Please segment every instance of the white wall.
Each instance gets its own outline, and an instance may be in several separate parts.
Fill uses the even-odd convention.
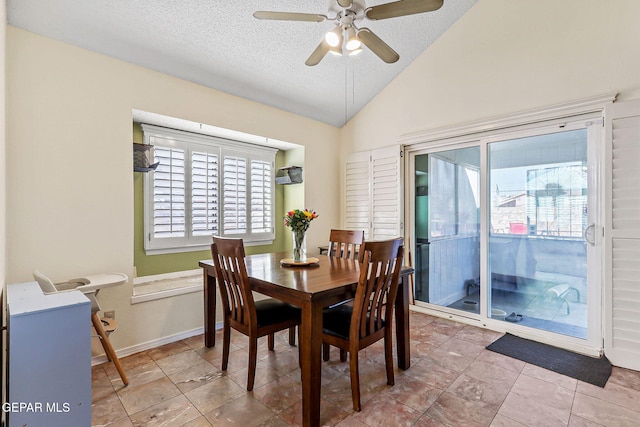
[[[133,273],[133,181],[132,158],[132,108],[297,143],[305,147],[305,204],[321,208],[321,218],[312,226],[308,239],[313,246],[325,241],[330,229],[339,222],[338,174],[326,174],[338,163],[339,129],[324,124],[119,61],[8,26],[7,37],[8,136],[7,141],[7,282],[30,281],[32,271],[38,268],[56,280],[105,271]],[[103,309],[114,309],[121,328],[111,337],[117,350],[203,326],[202,294],[198,293],[130,306],[131,289],[129,285],[103,291],[100,296]]]
[[[585,98],[606,93],[620,92],[619,99],[640,98],[640,24],[640,2],[636,0],[535,0],[481,0],[475,5],[347,124],[341,136],[345,145],[344,154],[392,144],[402,135]]]

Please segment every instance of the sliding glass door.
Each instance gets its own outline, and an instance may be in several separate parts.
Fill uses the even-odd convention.
[[[480,147],[471,147],[427,153],[415,157],[415,176],[416,188],[415,203],[416,233],[416,280],[415,299],[443,307],[461,308],[479,314],[479,306],[477,302],[466,301],[465,296],[476,290],[480,275],[480,231],[479,227],[480,189]]]
[[[490,230],[488,243],[490,307],[499,319],[579,338],[587,339],[588,314],[587,293],[587,253],[589,245],[585,237],[589,227],[588,214],[589,189],[587,172],[588,168],[587,129],[569,131],[488,143],[489,209]]]
[[[600,245],[597,231],[599,222],[598,133],[597,126],[584,122],[509,133],[450,144],[407,150],[410,179],[411,242],[416,270],[414,296],[417,305],[481,321],[500,322],[508,329],[529,328],[588,341],[596,346],[600,335]]]

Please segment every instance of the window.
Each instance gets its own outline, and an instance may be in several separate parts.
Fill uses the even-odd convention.
[[[156,170],[145,175],[145,253],[152,254],[205,250],[210,246],[212,235],[243,238],[246,244],[270,244],[274,238],[274,163],[277,150],[246,143],[143,124],[145,143],[154,146],[155,162],[161,162]]]

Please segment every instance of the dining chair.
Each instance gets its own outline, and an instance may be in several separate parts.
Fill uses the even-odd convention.
[[[360,248],[364,242],[364,230],[348,230],[332,229],[330,232],[329,244],[327,254],[329,257],[356,260],[361,261],[362,256],[361,255]],[[340,359],[342,362],[346,361],[347,354],[346,351],[341,349],[340,352]],[[323,357],[325,361],[328,360],[328,353],[329,351],[328,346],[323,350]],[[345,300],[336,305],[348,303],[352,300]]]
[[[364,230],[347,230],[331,229],[330,234],[328,252],[329,257],[349,259],[357,259],[358,257],[360,247],[364,241]]]
[[[223,342],[222,371],[226,370],[228,365],[231,327],[249,338],[249,362],[247,384],[247,391],[253,390],[255,376],[257,353],[257,341],[259,337],[268,336],[268,349],[274,351],[274,333],[282,330],[294,328],[301,323],[301,310],[295,306],[273,299],[254,301],[245,264],[245,251],[242,239],[214,237],[211,251],[222,302],[223,314]],[[290,345],[292,335],[290,330]]]
[[[386,372],[388,385],[394,385],[392,349],[392,321],[395,301],[403,258],[403,249],[402,238],[383,241],[369,241],[362,246],[363,256],[355,297],[351,304],[345,304],[325,309],[323,313],[323,352],[326,357],[330,344],[349,353],[350,373],[353,407],[357,411],[361,411],[358,355],[359,351],[384,338]]]

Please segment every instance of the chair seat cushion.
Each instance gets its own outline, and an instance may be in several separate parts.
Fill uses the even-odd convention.
[[[273,299],[266,299],[264,300],[256,301],[255,304],[257,316],[257,323],[258,327],[261,327],[278,323],[293,319],[297,320],[299,322],[301,318],[301,311],[299,308],[284,302]]]
[[[343,304],[335,307],[325,309],[323,312],[323,333],[329,334],[347,340],[349,339],[349,332],[352,313],[352,305]]]
[[[350,304],[343,304],[338,306],[327,308],[323,311],[323,333],[329,334],[345,340],[349,340],[350,327],[353,310],[353,306]],[[367,315],[367,322],[369,318],[369,315]],[[384,320],[381,325],[384,326]]]

